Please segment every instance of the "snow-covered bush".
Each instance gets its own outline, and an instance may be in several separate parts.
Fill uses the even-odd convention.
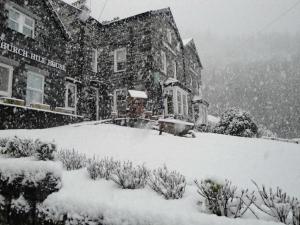
[[[13,199],[11,203],[11,207],[13,211],[14,210],[17,214],[24,214],[29,212],[30,210],[30,206],[28,202],[24,197],[23,195],[19,195],[21,196],[17,199]]]
[[[9,139],[7,138],[0,138],[0,148],[3,147],[3,149],[6,145]]]
[[[186,180],[184,176],[179,173],[175,171],[169,171],[165,165],[163,168],[159,168],[153,171],[152,172],[149,179],[149,186],[156,192],[164,196],[165,199],[178,199],[182,198],[185,191],[186,184]]]
[[[2,148],[2,154],[5,154],[15,158],[26,157],[34,155],[38,142],[30,139],[22,139],[16,136],[14,138],[8,139],[4,148]]]
[[[113,159],[111,159],[107,158],[99,160],[93,159],[89,166],[87,168],[89,174],[91,178],[95,180],[98,179],[104,179],[109,180],[112,174],[116,169],[119,164],[119,163],[113,160]]]
[[[217,124],[213,131],[215,133],[230,135],[234,136],[249,137],[253,137],[257,135],[257,131],[258,129],[252,118],[249,113],[241,110],[239,109],[233,108],[224,112],[221,116],[220,122]]]
[[[54,158],[54,154],[57,150],[57,148],[56,144],[52,143],[41,142],[39,141],[36,147],[36,155],[39,160],[43,160],[44,161],[49,160],[53,160]]]
[[[56,159],[62,162],[63,165],[65,169],[70,170],[75,170],[83,168],[87,166],[88,160],[85,154],[82,154],[78,152],[73,149],[74,150],[63,149],[65,150],[60,150],[56,155]]]
[[[247,211],[252,204],[255,199],[254,193],[250,193],[246,190],[238,191],[236,186],[232,186],[231,182],[226,180],[225,183],[218,182],[211,179],[207,179],[199,183],[196,179],[195,182],[198,194],[204,198],[204,203],[202,202],[207,211],[218,216],[223,216],[237,218],[243,216]]]
[[[149,171],[144,167],[146,166],[133,166],[132,162],[124,162],[122,163],[118,162],[116,168],[113,172],[111,176],[111,180],[112,180],[122,188],[125,189],[135,189],[144,188],[147,182],[147,179],[149,175]]]
[[[295,225],[300,225],[300,202],[296,200],[294,203],[293,205],[292,203],[292,224]]]
[[[264,137],[273,138],[277,138],[277,135],[273,132],[267,128],[263,125],[260,124],[258,127],[257,137],[260,138]]]
[[[299,211],[297,212],[297,207],[298,203],[297,199],[293,198],[289,196],[278,187],[277,187],[276,191],[273,191],[271,187],[269,190],[266,190],[265,186],[260,187],[253,181],[254,184],[257,188],[260,198],[261,202],[256,202],[254,203],[257,208],[261,211],[283,223],[288,224],[288,218],[291,212],[295,212],[295,214],[294,219],[297,220],[297,214]],[[292,211],[294,207],[295,211]]]

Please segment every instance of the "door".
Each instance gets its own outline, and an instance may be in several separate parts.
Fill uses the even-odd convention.
[[[89,104],[89,108],[90,120],[99,120],[99,89],[97,88],[92,87],[90,93]]]

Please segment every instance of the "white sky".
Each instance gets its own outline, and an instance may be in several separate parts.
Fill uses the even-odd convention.
[[[197,32],[209,32],[226,36],[231,35],[235,35],[254,34],[266,25],[272,21],[289,8],[299,0],[107,0],[107,4],[101,17],[100,21],[113,19],[115,17],[123,18],[147,11],[166,7],[170,7],[183,37],[187,37]],[[269,32],[274,31],[295,33],[293,32],[300,32],[300,3],[299,5],[266,30],[263,32]],[[93,15],[97,20],[106,0],[87,0],[91,5]],[[64,0],[67,2],[72,2],[75,0]]]

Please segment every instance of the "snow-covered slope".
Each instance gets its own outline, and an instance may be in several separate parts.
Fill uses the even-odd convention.
[[[43,130],[16,130],[0,131],[0,136],[7,136],[18,135],[24,137],[39,138],[50,141],[55,140],[59,148],[75,149],[90,156],[111,157],[121,160],[130,160],[137,164],[144,164],[151,169],[167,164],[168,168],[178,170],[188,178],[188,184],[183,200],[165,200],[149,188],[137,190],[121,190],[111,181],[101,180],[97,181],[89,180],[86,169],[70,172],[65,172],[63,176],[63,188],[57,193],[52,195],[45,201],[45,205],[51,208],[54,216],[58,216],[67,211],[72,214],[97,215],[102,214],[109,224],[175,224],[195,224],[199,225],[206,224],[245,224],[249,225],[268,224],[276,224],[252,219],[227,219],[201,213],[198,205],[199,197],[193,185],[193,180],[211,177],[231,180],[235,186],[255,189],[250,179],[254,180],[259,184],[264,184],[271,187],[281,186],[289,195],[300,197],[300,172],[299,168],[300,160],[300,145],[260,139],[241,138],[212,134],[197,133],[197,138],[182,138],[166,134],[159,136],[157,131],[136,129],[111,125],[87,123]]]
[[[300,171],[299,167],[300,163],[300,145],[260,139],[241,138],[214,134],[197,133],[197,138],[182,138],[166,134],[159,136],[157,131],[137,129],[103,124],[97,125],[89,124],[84,125],[75,125],[49,129],[39,130],[16,130],[0,131],[0,136],[8,136],[19,135],[23,137],[39,138],[50,141],[55,140],[59,148],[73,148],[90,156],[96,155],[102,157],[110,156],[120,160],[131,160],[136,163],[145,163],[148,168],[155,168],[165,164],[171,169],[176,169],[192,180],[196,178],[200,179],[212,176],[219,178],[232,180],[236,185],[243,186],[252,187],[251,178],[260,184],[274,187],[279,186],[292,195],[300,196]]]

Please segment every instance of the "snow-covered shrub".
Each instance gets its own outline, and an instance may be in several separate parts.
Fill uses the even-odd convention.
[[[277,135],[273,132],[267,128],[263,125],[260,124],[258,127],[257,137],[260,138],[264,137],[273,138],[277,138]]]
[[[146,166],[133,166],[132,162],[124,162],[122,163],[118,162],[116,168],[111,176],[111,180],[112,180],[122,188],[125,189],[135,189],[144,188],[147,182],[147,179],[149,175],[149,171],[144,167]]]
[[[232,186],[231,182],[226,180],[225,183],[218,182],[211,179],[207,179],[199,183],[196,179],[195,182],[198,194],[204,198],[204,206],[207,211],[218,216],[223,216],[237,218],[243,216],[247,211],[252,204],[255,199],[254,193],[249,193],[248,190],[244,190],[238,191],[236,186]]]
[[[270,187],[268,191],[263,185],[261,189],[253,180],[254,185],[257,187],[261,202],[256,202],[254,203],[257,208],[261,211],[283,223],[288,224],[288,219],[289,215],[293,210],[291,209],[295,208],[296,209],[296,213],[294,218],[297,220],[297,210],[296,208],[298,204],[296,199],[289,196],[278,187],[277,187],[276,191],[273,191]]]
[[[149,186],[156,192],[164,196],[165,199],[178,199],[182,198],[185,191],[186,184],[186,180],[184,176],[179,173],[175,171],[169,171],[165,165],[163,168],[159,168],[153,171],[152,172],[149,179]]]
[[[53,160],[54,158],[54,154],[57,150],[57,148],[56,144],[52,143],[40,142],[39,141],[36,147],[36,154],[38,159],[41,160],[45,161],[48,160]]]
[[[19,195],[21,196],[17,199],[13,199],[11,202],[11,206],[12,210],[13,210],[18,214],[24,214],[29,212],[30,210],[30,206],[28,202],[24,197],[23,195]]]
[[[65,150],[60,150],[56,155],[56,159],[62,162],[65,169],[70,170],[75,170],[80,169],[86,167],[88,160],[85,154],[82,154],[78,152],[73,149],[74,150],[63,149]]]
[[[36,150],[37,142],[30,139],[22,139],[16,136],[15,137],[8,140],[5,147],[3,148],[2,153],[3,154],[9,155],[9,156],[17,158],[24,157],[32,156],[35,152]]]
[[[6,145],[9,139],[7,138],[0,138],[0,148],[3,147],[3,149]]]
[[[213,131],[215,133],[223,134],[228,135],[246,137],[253,137],[257,135],[257,131],[258,129],[252,118],[249,113],[241,110],[239,109],[233,108],[224,112],[221,116],[220,122],[217,124]]]
[[[201,125],[196,125],[195,128],[198,132],[209,133],[211,133],[213,130],[214,128],[215,127],[210,124],[204,125],[206,124],[199,124]]]
[[[297,199],[296,201],[295,199],[294,204],[292,204],[292,224],[295,225],[300,225],[300,203]]]
[[[112,174],[116,169],[119,164],[119,163],[113,160],[113,159],[111,159],[107,158],[99,160],[93,159],[89,166],[87,168],[89,174],[91,178],[95,180],[98,179],[104,179],[109,180]]]

